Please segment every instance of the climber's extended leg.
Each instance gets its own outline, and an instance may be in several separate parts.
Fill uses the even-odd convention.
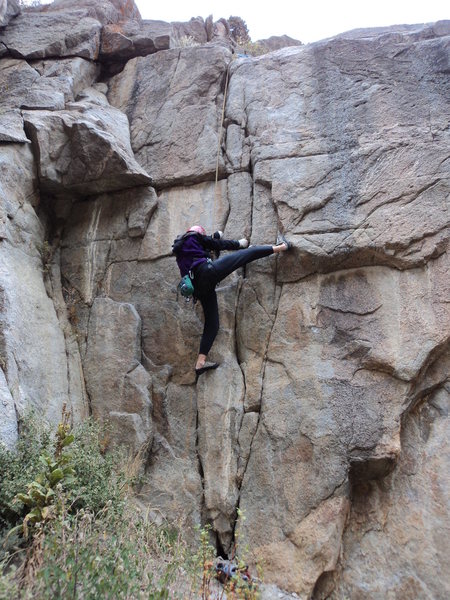
[[[282,252],[288,250],[288,244],[285,242],[275,246],[268,245],[252,246],[246,249],[239,250],[222,257],[212,262],[215,271],[217,283],[221,281],[226,277],[239,268],[251,262],[270,255],[274,253]]]
[[[200,375],[207,370],[218,368],[218,363],[207,363],[206,359],[216,337],[219,329],[219,315],[216,291],[212,290],[207,293],[199,297],[204,313],[204,328],[201,340],[199,354],[197,360],[195,369],[196,373],[196,381]]]
[[[238,268],[260,258],[288,250],[290,246],[289,242],[284,241],[276,246],[253,246],[247,249],[236,251],[217,260],[212,263],[204,263],[197,269],[194,282],[198,298],[201,302],[204,314],[204,328],[201,340],[199,353],[196,363],[196,382],[201,374],[208,370],[218,368],[218,363],[205,362],[219,330],[219,315],[215,285]]]

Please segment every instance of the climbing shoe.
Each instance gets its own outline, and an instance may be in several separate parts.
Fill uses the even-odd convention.
[[[289,241],[281,234],[279,234],[277,238],[277,240],[276,244],[278,245],[282,244],[286,244],[287,248],[287,251],[291,250],[293,247],[293,243]]]
[[[219,363],[216,363],[206,362],[204,366],[198,369],[195,369],[196,377],[196,383],[197,383],[199,376],[205,372],[209,370],[216,369],[219,365]]]

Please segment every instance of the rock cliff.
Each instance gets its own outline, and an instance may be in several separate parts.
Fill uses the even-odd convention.
[[[113,424],[113,442],[127,445],[133,452],[146,447],[146,474],[139,500],[157,516],[175,520],[188,530],[199,522],[211,521],[219,552],[229,552],[235,543],[248,546],[264,567],[265,579],[303,598],[447,598],[449,459],[446,441],[450,387],[449,241],[449,22],[352,32],[314,44],[285,48],[256,58],[236,57],[223,23],[194,19],[187,23],[143,22],[132,0],[64,0],[20,13],[16,1],[2,1],[0,16],[0,439],[12,447],[19,433],[21,415],[31,406],[50,421],[57,421],[65,404],[79,421],[90,413]],[[222,366],[194,383],[193,368],[202,326],[201,310],[176,299],[178,276],[171,250],[173,238],[195,222],[234,238],[248,236],[252,243],[273,243],[280,231],[295,243],[293,252],[252,264],[218,288],[222,328],[212,353]],[[246,516],[235,525],[238,507]]]

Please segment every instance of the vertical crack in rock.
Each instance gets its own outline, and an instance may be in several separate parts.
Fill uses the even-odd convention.
[[[244,484],[247,468],[250,461],[253,442],[260,426],[263,409],[262,402],[263,398],[265,375],[266,367],[268,359],[268,355],[272,334],[277,318],[283,286],[283,284],[281,284],[279,293],[276,302],[272,325],[264,353],[262,369],[262,378],[259,401],[260,410],[258,412],[258,418],[256,426],[250,442],[248,456],[244,466],[240,483],[238,489],[239,493],[236,505],[236,518],[233,525],[232,534],[232,542],[231,547],[233,548],[236,543],[236,527],[239,525],[238,520],[238,513],[240,506],[240,494],[243,483]],[[243,372],[244,382],[245,384],[245,376]]]
[[[88,314],[86,324],[86,334],[85,347],[84,356],[86,356],[88,352],[90,341],[88,333],[90,329],[90,324],[92,313],[92,309],[90,306],[88,309]],[[87,385],[86,384],[86,380],[84,377],[84,385],[86,390],[86,394],[88,402],[89,415],[92,416],[93,414],[93,402]]]
[[[253,165],[251,161],[249,161],[249,165],[248,169],[251,179],[252,183],[250,199],[250,214],[249,235],[249,239],[251,239],[253,232],[253,224],[254,202],[255,195],[254,188],[254,172]]]
[[[203,518],[206,518],[207,513],[205,493],[205,475],[201,457],[201,454],[199,450],[199,415],[198,404],[196,401],[196,408],[197,406],[196,415],[196,438],[195,447],[198,471],[200,479],[202,491],[201,501],[200,512]]]

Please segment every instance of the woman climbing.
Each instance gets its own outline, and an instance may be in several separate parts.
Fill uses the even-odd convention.
[[[204,328],[201,340],[199,352],[195,367],[196,381],[201,374],[208,370],[217,368],[219,364],[205,361],[219,330],[219,318],[217,298],[215,290],[216,285],[226,277],[239,268],[255,260],[277,253],[284,252],[292,247],[292,243],[287,241],[282,237],[276,245],[249,246],[248,239],[232,240],[222,239],[222,232],[216,232],[211,236],[206,235],[205,229],[201,226],[195,225],[175,240],[172,248],[182,277],[187,275],[191,277],[194,288],[194,297],[200,301],[204,312]],[[211,261],[211,251],[219,252],[222,250],[235,250],[237,251]]]

